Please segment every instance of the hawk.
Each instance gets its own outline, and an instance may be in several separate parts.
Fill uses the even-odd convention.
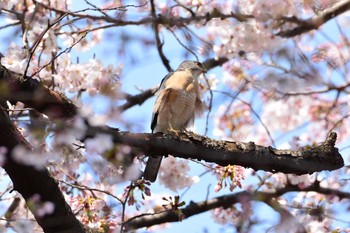
[[[196,115],[201,114],[203,110],[203,105],[200,97],[198,79],[201,74],[206,72],[206,70],[200,62],[187,60],[180,64],[178,68],[164,77],[160,85],[158,92],[156,93],[157,97],[153,110],[151,126],[152,133],[160,132],[165,133],[173,131],[177,132],[185,131],[187,127],[193,124]],[[149,156],[144,173],[144,179],[154,182],[156,180],[159,168],[162,160],[162,156],[156,157]]]

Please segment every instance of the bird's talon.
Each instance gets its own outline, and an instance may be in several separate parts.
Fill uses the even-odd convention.
[[[176,130],[171,127],[169,130],[169,133],[175,134],[178,138],[180,135],[180,131],[178,130]]]

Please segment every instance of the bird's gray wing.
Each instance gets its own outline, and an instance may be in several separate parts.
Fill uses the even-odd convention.
[[[161,90],[157,98],[154,108],[154,118],[151,127],[152,131],[159,132],[167,132],[169,127],[169,123],[171,116],[171,107],[170,103],[172,98],[176,98],[178,92],[170,88],[165,89]],[[149,156],[144,173],[144,179],[154,182],[156,180],[163,156],[159,156],[155,157]]]
[[[166,96],[164,92],[161,91],[165,89],[165,82],[171,77],[174,72],[170,72],[163,78],[159,86],[157,93],[157,98],[156,103],[153,109],[151,125],[152,134],[158,122],[159,109],[163,107],[165,102],[167,102],[163,99],[167,97]],[[156,180],[163,156],[155,157],[149,156],[144,172],[143,177],[144,175],[144,179],[154,182]]]
[[[175,72],[171,72],[169,73],[162,79],[160,84],[158,90],[159,91],[165,88],[165,83],[174,73]]]
[[[157,97],[158,95],[155,107],[153,109],[151,125],[151,129],[153,133],[154,130],[156,125],[157,125],[158,115],[158,107],[156,108],[159,97],[160,92],[165,88],[165,84],[166,80],[167,80],[172,76],[174,72],[170,72],[163,78],[160,84],[156,93]]]

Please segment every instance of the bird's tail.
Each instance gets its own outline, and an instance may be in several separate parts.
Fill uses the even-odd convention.
[[[153,182],[156,180],[161,163],[162,159],[163,156],[155,157],[149,156],[143,175],[144,179],[151,181],[149,182]]]

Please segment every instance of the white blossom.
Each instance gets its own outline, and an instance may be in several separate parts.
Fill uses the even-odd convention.
[[[173,191],[177,191],[187,187],[191,186],[197,178],[190,177],[187,173],[191,170],[188,164],[189,162],[185,160],[181,159],[177,159],[172,156],[168,156],[168,157],[163,159],[162,164],[159,170],[159,176],[158,174],[159,182],[159,183],[163,185]]]
[[[33,150],[27,149],[26,147],[22,145],[18,145],[13,149],[12,154],[12,158],[16,161],[23,164],[33,166],[37,169],[40,170],[45,168],[47,164],[49,157],[49,155],[43,151],[44,152],[40,152]]]
[[[21,48],[17,45],[13,43],[12,42],[8,49],[5,56],[1,58],[1,64],[11,71],[18,73],[23,74],[26,68],[28,61],[27,54],[25,50]]]
[[[85,148],[88,153],[94,153],[101,154],[106,151],[112,148],[114,144],[112,138],[112,136],[107,134],[98,134],[93,138],[89,138],[85,140]]]

